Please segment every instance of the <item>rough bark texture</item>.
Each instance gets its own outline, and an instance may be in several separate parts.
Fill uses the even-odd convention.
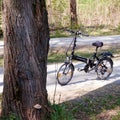
[[[47,106],[48,106],[46,86],[46,81],[47,69],[46,71],[47,58],[49,39],[49,29],[48,24],[47,13],[45,4],[45,0],[3,0],[3,8],[4,40],[5,47],[4,49],[5,53],[4,54],[4,88],[3,92],[2,111],[2,116],[7,116],[12,113],[14,113],[18,116],[19,116],[21,120],[44,120],[47,113]]]
[[[70,0],[70,8],[71,22],[71,27],[77,26],[77,17],[76,4],[76,0]]]

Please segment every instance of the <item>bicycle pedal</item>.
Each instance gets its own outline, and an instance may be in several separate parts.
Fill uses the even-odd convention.
[[[80,71],[78,72],[85,70],[83,69],[78,68],[77,70]]]

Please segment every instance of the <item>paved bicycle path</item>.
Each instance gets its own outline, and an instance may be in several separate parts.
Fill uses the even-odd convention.
[[[56,103],[62,102],[74,99],[74,98],[79,97],[83,95],[84,95],[89,92],[97,89],[106,85],[113,83],[118,84],[120,85],[120,59],[118,60],[114,60],[114,69],[112,74],[108,80],[101,80],[97,79],[97,77],[95,73],[95,72],[86,73],[82,72],[77,72],[79,71],[75,70],[73,77],[70,83],[67,84],[69,85],[64,86],[60,86],[56,81],[55,76],[55,72],[52,72],[57,70],[55,69],[60,67],[59,66],[62,64],[58,64],[58,67],[57,64],[53,65],[50,65],[48,68],[49,73],[48,74],[48,80],[52,80],[51,81],[47,87],[49,98],[52,102],[54,98],[55,102],[56,100]],[[76,67],[82,66],[82,64],[75,63]],[[52,84],[53,83],[55,84]]]
[[[104,43],[105,44],[113,44],[111,45],[116,44],[120,44],[120,35],[113,35],[109,36],[96,36],[82,37],[83,38],[78,37],[77,39],[77,43],[78,47],[80,45],[90,45],[94,42],[96,41],[100,41]],[[51,38],[50,41],[50,47],[54,48],[59,47],[63,47],[70,44],[73,38],[74,37],[66,37],[62,38]]]
[[[112,74],[108,80],[100,80],[96,79],[96,75],[95,72],[86,73],[82,72],[77,72],[79,71],[75,70],[74,75],[70,83],[67,83],[69,84],[65,86],[61,86],[57,83],[56,78],[56,73],[61,64],[50,64],[47,66],[48,70],[47,83],[48,96],[51,101],[53,101],[54,98],[56,102],[57,103],[62,102],[73,99],[77,97],[79,97],[86,94],[87,93],[94,90],[109,84],[115,82],[116,84],[120,84],[120,59],[116,60],[114,60],[114,69]],[[3,87],[3,70],[4,69],[0,68],[0,93],[2,93]],[[84,65],[81,63],[75,63],[76,69],[77,67],[81,67]]]

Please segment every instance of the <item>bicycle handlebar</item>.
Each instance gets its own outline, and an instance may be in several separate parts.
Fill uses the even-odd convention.
[[[86,37],[90,36],[80,31],[74,31],[70,29],[66,29],[66,31],[71,33],[76,35],[75,36],[75,37],[70,44],[66,52],[66,56],[68,57],[68,51],[70,47],[72,44],[73,43],[72,53],[70,54],[74,54],[74,52],[76,45],[76,38],[77,40],[76,36],[79,35],[86,36]]]
[[[67,29],[66,30],[67,32],[74,33],[76,35],[80,35],[88,37],[89,35],[84,33],[80,31],[75,31]]]

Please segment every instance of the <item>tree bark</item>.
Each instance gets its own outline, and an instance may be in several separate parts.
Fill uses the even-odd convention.
[[[2,115],[0,116],[8,116],[12,113],[13,113],[18,116],[21,120],[44,120],[48,112],[47,106],[48,108],[47,93],[46,86],[47,66],[46,68],[47,62],[47,55],[49,47],[49,31],[47,13],[46,9],[45,0],[3,0],[3,6],[2,11],[3,9],[4,37],[4,45],[5,43],[4,52],[5,50],[4,57],[4,87],[3,91],[2,110]]]
[[[77,17],[76,4],[76,0],[70,0],[70,8],[71,22],[71,27],[77,26]]]

